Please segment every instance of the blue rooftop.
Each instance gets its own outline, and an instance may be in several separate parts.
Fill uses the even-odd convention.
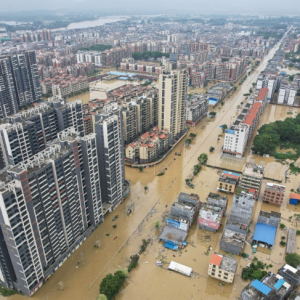
[[[223,173],[228,174],[232,174],[232,175],[240,177],[240,175],[236,173],[227,171],[223,171]]]
[[[235,131],[230,129],[226,129],[225,132],[225,133],[234,134],[235,134]]]
[[[260,281],[256,279],[257,280],[254,280],[251,284],[252,288],[253,287],[264,294],[264,295],[268,295],[272,289],[271,288]]]
[[[285,282],[285,280],[281,278],[282,279],[279,279],[273,287],[277,290],[279,290],[281,287]]]
[[[258,241],[263,242],[270,245],[274,245],[274,243],[276,232],[276,227],[269,225],[261,223],[257,223],[254,234],[253,239],[254,240]]]
[[[209,105],[211,106],[215,106],[217,104],[217,100],[213,99],[215,100],[209,99]]]

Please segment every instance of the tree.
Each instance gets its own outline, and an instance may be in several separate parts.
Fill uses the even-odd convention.
[[[253,89],[251,87],[249,90],[249,93],[252,93],[253,91]]]
[[[126,277],[124,273],[122,271],[118,270],[112,275],[111,273],[106,276],[102,281],[100,285],[100,294],[104,294],[107,298],[108,300],[112,300],[118,293]]]
[[[204,153],[203,153],[198,157],[198,161],[201,162],[199,163],[203,165],[204,163],[205,165],[208,159],[208,155]]]
[[[215,112],[211,112],[208,114],[212,117],[215,117],[217,113]]]
[[[256,84],[254,81],[252,84],[253,88],[257,85]]]
[[[140,172],[143,172],[144,168],[141,166],[138,167],[138,168]]]
[[[194,138],[198,135],[194,133],[190,133],[189,136],[190,137],[193,139]]]
[[[100,294],[97,299],[98,300],[107,300],[107,298],[104,294]]]
[[[157,221],[155,223],[155,228],[158,229],[160,225],[160,223],[161,222]]]
[[[221,101],[221,105],[224,106],[225,102],[223,101]]]
[[[295,67],[294,66],[293,62],[292,64],[291,62],[288,66],[291,68]]]
[[[209,152],[212,152],[216,149],[214,147],[210,147],[209,150]]]
[[[223,124],[222,127],[222,128],[223,134],[228,127],[227,124]]]
[[[146,192],[148,190],[148,186],[145,186],[144,189]]]
[[[286,262],[286,263],[295,268],[297,268],[300,263],[300,256],[296,253],[289,253],[291,254],[287,254],[285,258]]]
[[[185,142],[187,145],[190,145],[192,141],[191,139],[186,139]]]
[[[266,154],[268,154],[273,153],[279,143],[279,135],[277,134],[270,134],[264,133],[266,134],[261,134],[257,135],[254,139],[253,146],[253,150],[256,152],[260,153],[261,155]]]

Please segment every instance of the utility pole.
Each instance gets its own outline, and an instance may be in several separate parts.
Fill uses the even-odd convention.
[[[83,265],[85,265],[85,260],[82,252],[80,252],[81,257]]]
[[[64,289],[64,285],[62,281],[61,280],[58,284],[63,292]]]
[[[95,242],[95,246],[98,248],[100,248],[101,243],[100,240],[98,240]]]

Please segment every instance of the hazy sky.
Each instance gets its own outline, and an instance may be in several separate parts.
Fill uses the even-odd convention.
[[[104,11],[107,9],[114,9],[119,13],[123,10],[128,12],[131,11],[143,10],[145,14],[150,11],[160,13],[165,13],[168,11],[203,13],[210,13],[214,12],[219,13],[246,13],[253,14],[253,13],[265,15],[274,14],[300,14],[300,0],[191,0],[187,1],[177,0],[153,0],[149,1],[141,0],[60,0],[11,0],[7,1],[1,0],[0,10],[24,10],[49,9],[53,10],[64,9],[89,10],[94,11]]]

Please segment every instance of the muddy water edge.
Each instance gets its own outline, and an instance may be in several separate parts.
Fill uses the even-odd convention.
[[[177,252],[165,250],[162,244],[157,240],[160,230],[156,230],[154,225],[157,220],[162,223],[163,217],[180,192],[195,193],[199,194],[201,201],[205,201],[208,193],[216,191],[219,174],[217,169],[204,167],[194,180],[196,189],[192,190],[185,185],[185,180],[192,172],[198,156],[202,153],[209,153],[208,164],[241,171],[246,161],[251,161],[265,165],[268,177],[276,179],[283,179],[286,166],[277,163],[272,157],[268,158],[250,154],[249,149],[244,160],[225,160],[220,158],[220,152],[223,142],[223,137],[218,141],[218,136],[221,132],[220,125],[229,124],[233,121],[238,104],[244,100],[243,94],[247,92],[266,63],[274,53],[273,49],[270,55],[266,57],[263,63],[251,74],[240,88],[230,98],[226,100],[224,106],[219,106],[214,109],[217,113],[216,119],[208,122],[206,118],[188,131],[198,133],[191,145],[185,148],[184,141],[180,142],[169,156],[160,164],[143,172],[132,168],[126,168],[126,177],[131,183],[131,193],[125,202],[117,207],[115,211],[105,216],[105,220],[82,245],[69,258],[32,298],[39,300],[46,299],[70,299],[95,300],[99,292],[99,285],[102,279],[106,274],[128,265],[130,255],[137,253],[144,238],[150,238],[151,242],[146,251],[141,255],[139,266],[133,270],[116,300],[139,299],[232,299],[239,296],[241,289],[248,283],[241,280],[241,270],[248,262],[242,258],[235,256],[239,262],[237,273],[233,284],[224,284],[213,278],[208,278],[207,272],[209,258],[214,251],[219,251],[219,240],[224,226],[216,234],[198,229],[194,224],[189,232],[187,240],[190,244],[184,250]],[[293,188],[297,188],[299,178],[293,175],[286,184],[286,194],[283,205],[279,208],[262,203],[262,196],[258,199],[250,228],[253,233],[260,208],[269,212],[272,210],[281,212],[283,218],[282,222],[289,227],[294,227],[298,225],[287,221],[298,209],[288,204],[288,192]],[[288,232],[279,229],[277,233],[274,248],[270,255],[258,252],[256,256],[265,262],[273,265],[271,271],[276,271],[283,262],[285,249],[279,245],[281,236]],[[193,268],[195,275],[191,278],[168,271],[163,268],[156,267],[155,262],[159,258],[167,262],[173,260]],[[290,115],[288,107],[268,105],[260,119],[258,128],[265,123],[277,120],[283,120]],[[125,211],[128,202],[131,197],[134,203],[134,212],[127,217]],[[230,212],[233,197],[229,195],[229,203],[226,215],[221,223],[225,224]],[[163,168],[167,168],[164,176],[156,176]],[[11,300],[24,299],[24,296],[10,296]],[[251,254],[251,247],[246,245],[244,252]],[[94,244],[99,239],[101,243],[100,248],[95,248]],[[82,252],[85,260],[85,265],[82,264],[80,252]],[[216,150],[210,154],[208,150],[212,145]],[[61,281],[64,285],[64,291],[57,283]],[[292,108],[294,116],[298,113],[298,109]],[[181,156],[175,156],[175,152],[182,152]],[[120,216],[116,221],[112,221],[116,215]],[[300,241],[297,239],[297,250],[300,246]],[[268,181],[263,181],[263,189]],[[207,251],[210,246],[213,250]],[[148,190],[143,189],[147,186]]]

